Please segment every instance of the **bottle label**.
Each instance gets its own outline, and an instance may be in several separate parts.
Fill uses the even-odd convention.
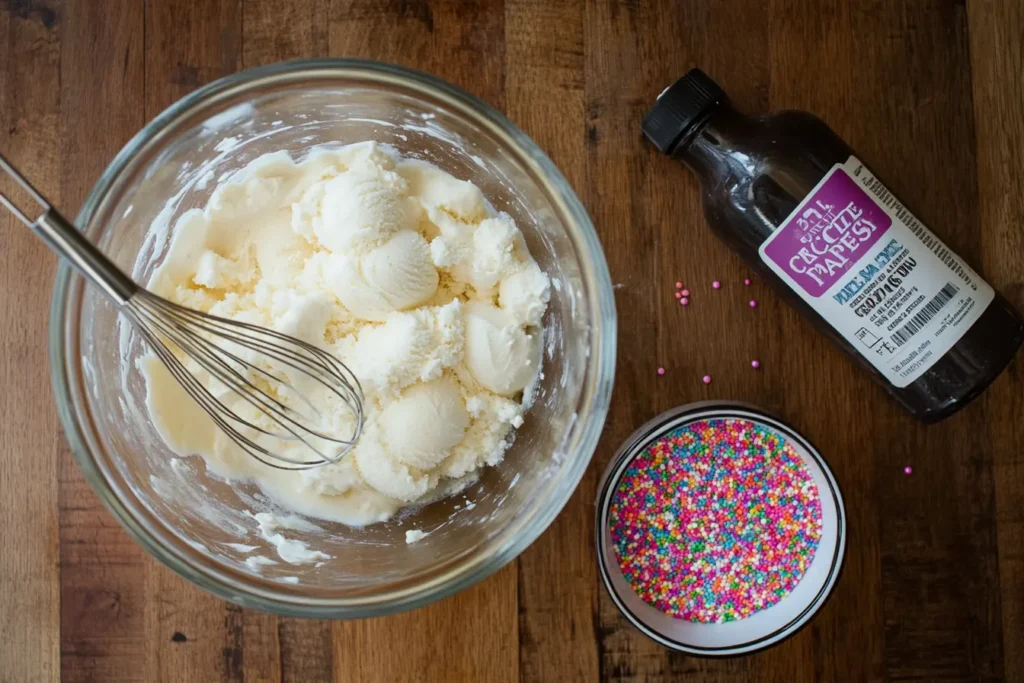
[[[783,223],[760,247],[760,258],[896,387],[905,387],[929,369],[964,335],[994,299],[994,290],[920,222],[891,194],[859,160],[852,156],[843,164],[836,164]]]

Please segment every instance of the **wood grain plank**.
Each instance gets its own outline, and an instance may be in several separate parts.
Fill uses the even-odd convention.
[[[333,636],[334,678],[341,681],[415,681],[432,679],[457,680],[518,681],[516,573],[510,566],[478,585],[455,597],[408,614],[356,622],[335,622]],[[504,10],[502,2],[444,0],[440,2],[410,1],[373,2],[368,0],[334,0],[331,11],[330,48],[332,56],[355,56],[394,62],[432,73],[476,94],[500,109],[504,104]]]
[[[492,577],[450,598],[413,611],[393,616],[353,621],[335,621],[334,640],[334,680],[342,682],[387,683],[430,681],[485,681],[489,683],[511,683],[519,681],[515,565],[508,565]]]
[[[57,458],[59,438],[56,416],[46,378],[47,348],[46,321],[49,289],[56,261],[43,244],[4,210],[0,220],[0,315],[0,383],[4,389],[0,404],[0,532],[0,681],[57,681],[60,673],[60,631]],[[6,38],[0,53],[0,149],[5,156],[56,202],[61,199],[59,180],[59,110],[60,36],[63,7],[57,2],[0,6],[0,34]],[[21,199],[4,177],[0,187],[13,198]]]
[[[206,83],[237,71],[240,65],[242,30],[241,0],[176,0],[172,2],[157,1],[146,1],[146,46],[146,111],[147,119],[155,116],[172,103]]]
[[[600,665],[595,628],[597,574],[591,533],[582,533],[592,525],[595,477],[587,477],[553,524],[518,560],[518,584],[521,681],[592,681],[598,678]],[[544,149],[579,193],[585,188],[588,171],[586,162],[585,121],[583,7],[579,4],[553,4],[537,0],[508,0],[505,9],[506,114]]]
[[[63,681],[107,680],[116,681],[142,680],[145,671],[144,662],[145,555],[109,515],[89,488],[64,444],[60,458],[61,626],[61,677]],[[141,3],[67,3],[62,36],[61,81],[61,133],[62,147],[61,204],[71,216],[107,163],[143,123],[144,78],[143,65],[143,8]],[[125,102],[140,103],[135,106],[120,106]]]
[[[312,620],[278,617],[278,638],[280,653],[282,677],[282,683],[305,683],[309,681],[328,681],[333,679],[333,645],[332,622],[323,620]]]
[[[215,679],[226,681],[259,680],[277,680],[279,665],[276,655],[276,623],[265,624],[265,633],[257,620],[247,630],[244,610],[195,587],[161,565],[150,563],[145,574],[146,604],[147,681],[193,681]],[[187,0],[175,2],[147,2],[145,31],[146,119],[152,118],[178,99],[206,83],[236,71],[240,67],[242,32],[242,10],[240,0]],[[247,634],[253,641],[251,656],[247,658],[245,644]]]
[[[285,60],[324,57],[329,56],[329,32],[330,0],[295,0],[285,3],[267,2],[263,0],[243,0],[243,42],[242,65],[246,68]]]
[[[242,646],[243,680],[247,683],[261,683],[280,682],[283,677],[284,662],[281,655],[280,635],[277,616],[251,610],[242,610]]]
[[[466,89],[501,110],[504,106],[504,12],[501,0],[385,0],[332,0],[330,32],[330,54],[337,57],[352,56],[395,63],[426,71]]]
[[[1024,73],[1024,5],[1013,0],[968,4],[978,177],[979,231],[982,240],[981,261],[988,281],[1012,301],[1019,313],[1024,310],[1024,196],[1020,195],[1024,182],[1020,161],[1024,156],[1024,94],[1018,86]],[[1020,358],[986,393],[984,403],[989,438],[993,446],[993,476],[995,491],[1001,616],[1003,635],[1005,681],[1024,680],[1024,428],[1019,417],[1024,414],[1024,369]]]

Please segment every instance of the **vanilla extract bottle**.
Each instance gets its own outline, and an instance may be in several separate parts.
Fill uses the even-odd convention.
[[[982,392],[1012,360],[1024,339],[1024,324],[1008,302],[918,220],[855,155],[848,145],[821,120],[806,112],[786,111],[750,118],[733,109],[721,88],[697,68],[663,91],[642,125],[645,135],[660,151],[684,163],[699,179],[705,216],[711,228],[758,272],[786,295],[787,299],[852,356],[902,405],[923,422],[934,422],[953,414]]]

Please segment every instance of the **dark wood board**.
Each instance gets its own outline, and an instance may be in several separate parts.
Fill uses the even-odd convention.
[[[246,67],[302,57],[355,56],[391,61],[437,74],[496,105],[543,147],[569,179],[591,214],[609,258],[619,315],[619,356],[613,405],[601,443],[580,488],[550,529],[511,565],[460,595],[407,614],[352,623],[274,617],[236,607],[193,587],[146,555],[106,512],[74,464],[52,403],[47,373],[47,315],[55,258],[13,219],[0,224],[0,681],[711,681],[1024,680],[1024,369],[1019,361],[974,405],[938,426],[919,426],[760,282],[744,288],[744,265],[705,229],[694,179],[643,142],[639,121],[657,93],[693,65],[712,73],[742,110],[807,109],[829,121],[920,217],[1024,311],[1024,6],[1019,0],[587,0],[0,0],[0,150],[72,215],[101,171],[126,140],[167,105],[205,83]],[[600,586],[593,556],[593,502],[598,476],[621,441],[637,426],[664,409],[709,397],[755,402],[787,418],[819,446],[843,487],[851,529],[845,569],[833,597],[809,627],[772,650],[745,658],[709,662],[666,651],[628,626]],[[676,279],[688,283],[695,303],[682,310],[670,293]]]

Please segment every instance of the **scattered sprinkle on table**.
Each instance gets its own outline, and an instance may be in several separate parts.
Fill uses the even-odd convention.
[[[760,366],[760,362],[756,359],[751,361],[751,367],[757,370]]]
[[[677,291],[676,291],[674,295],[676,299],[680,299],[683,296],[681,292]]]
[[[912,474],[913,470],[912,466],[906,465],[903,470],[905,475],[909,475]]]
[[[813,560],[822,533],[821,506],[816,485],[795,450],[785,437],[767,426],[743,419],[710,419],[686,424],[653,441],[629,464],[617,486],[609,508],[609,525],[614,547],[624,577],[641,599],[665,614],[692,622],[709,623],[737,621],[776,604],[794,589]]]
[[[657,373],[659,376],[663,376],[665,373],[666,372],[664,367],[660,367],[657,369]]]
[[[676,289],[682,289],[683,285],[681,281],[677,281],[675,284]]]
[[[712,282],[712,287],[715,289],[719,289],[721,286],[721,282],[716,280]]]
[[[681,293],[683,297],[689,297],[690,295],[690,293],[688,289],[683,289]]]
[[[757,305],[757,301],[755,300],[750,300],[749,305],[751,308],[755,308]]]
[[[707,375],[703,376],[702,380],[704,384],[710,384],[712,380],[711,376],[710,375]]]
[[[680,299],[679,303],[683,306],[684,306],[688,305],[689,301],[689,299],[685,296],[684,296]]]
[[[749,286],[751,284],[751,280],[748,278],[746,279],[744,279],[744,284],[745,286]]]

